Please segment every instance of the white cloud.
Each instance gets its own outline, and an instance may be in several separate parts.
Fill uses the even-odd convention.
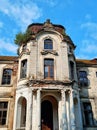
[[[76,55],[77,53],[77,58],[88,59],[92,58],[97,57],[97,46],[96,41],[92,41],[91,39],[86,39],[80,42],[82,43],[79,45],[82,45],[78,47],[77,50]]]
[[[84,28],[89,30],[90,31],[95,31],[93,30],[97,29],[97,23],[91,22],[85,22],[87,23],[83,23],[81,26],[81,28]]]
[[[53,7],[54,6],[58,3],[57,2],[56,0],[42,0],[42,2],[44,2],[48,4]]]
[[[97,39],[97,23],[93,22],[87,22],[83,24],[82,23],[81,28],[85,31],[82,43],[83,50],[81,51],[85,51],[89,53],[97,53],[97,41],[96,43]]]
[[[2,52],[7,51],[11,53],[16,54],[17,50],[17,46],[14,44],[10,43],[9,39],[2,39],[4,38],[0,39],[0,52],[4,51]]]
[[[96,40],[97,40],[97,23],[91,22],[87,22],[81,25],[82,30],[83,29],[85,29],[86,35],[87,36]]]
[[[95,41],[92,41],[89,39],[85,40],[82,41],[82,45],[81,48],[82,46],[81,52],[84,53],[89,53],[87,54],[91,53],[95,53],[96,55],[97,51],[97,46]]]
[[[14,3],[10,3],[12,2],[8,0],[4,1],[6,0],[0,0],[0,11],[7,15],[9,17],[13,20],[20,26],[23,31],[25,28],[26,27],[33,22],[33,20],[37,19],[43,14],[41,14],[42,12],[40,8],[38,8],[38,6],[34,3],[32,1],[28,2],[30,1],[27,2],[27,0],[21,1],[23,0],[18,1],[20,0],[14,1]]]
[[[81,32],[83,35],[83,39],[84,40],[80,41],[80,46],[78,46],[78,50],[77,54],[78,52],[78,57],[83,58],[88,58],[86,59],[97,57],[97,23],[93,22],[86,22],[82,24],[81,25],[81,31],[83,32]],[[86,16],[89,17],[91,16]]]
[[[84,54],[80,53],[82,54],[78,54],[76,57],[76,59],[90,59],[89,55]]]
[[[47,4],[49,6],[53,7],[57,5],[58,4],[58,0],[36,0],[34,1],[39,2]]]

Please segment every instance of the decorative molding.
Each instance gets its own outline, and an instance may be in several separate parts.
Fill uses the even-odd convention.
[[[55,51],[57,50],[45,50],[41,51],[42,56],[43,55],[52,54],[58,56],[58,52]]]
[[[27,50],[22,50],[22,51],[19,55],[20,58],[23,54],[30,55],[30,53],[29,49],[25,49]]]
[[[46,79],[42,80],[37,80],[33,79],[35,80],[31,79],[33,80],[28,80],[27,85],[28,86],[32,86],[33,85],[38,86],[42,85],[43,88],[43,85],[50,84],[58,85],[62,85],[69,86],[73,84],[73,81],[69,81],[65,80],[67,81],[63,80],[65,81],[53,80],[44,80]]]
[[[50,19],[47,19],[43,26],[43,28],[54,28],[53,24],[50,22]]]

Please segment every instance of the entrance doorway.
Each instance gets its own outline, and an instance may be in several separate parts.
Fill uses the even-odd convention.
[[[53,130],[53,108],[52,103],[48,100],[44,100],[41,104],[41,130]]]

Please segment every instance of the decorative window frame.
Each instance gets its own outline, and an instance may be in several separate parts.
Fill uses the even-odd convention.
[[[2,87],[7,86],[12,86],[13,81],[12,83],[13,72],[13,66],[9,65],[6,65],[6,66],[2,68],[2,73],[1,77],[0,86],[4,86]],[[5,69],[7,69],[12,70],[10,81],[10,84],[2,84],[3,74],[3,73]]]

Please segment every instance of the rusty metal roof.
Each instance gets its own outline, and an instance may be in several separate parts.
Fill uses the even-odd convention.
[[[17,61],[18,59],[18,57],[16,56],[0,56],[0,61]]]
[[[95,58],[91,60],[83,59],[76,59],[76,63],[79,64],[94,65],[97,65],[97,58]]]

